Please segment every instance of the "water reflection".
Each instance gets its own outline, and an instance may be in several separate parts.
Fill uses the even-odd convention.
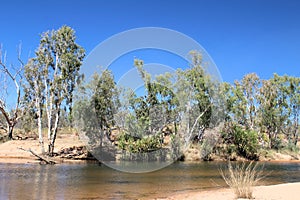
[[[142,174],[135,174],[125,173],[113,170],[104,166],[99,166],[96,164],[65,164],[50,166],[52,165],[14,164],[0,164],[0,199],[97,199],[148,199],[158,197],[165,197],[177,192],[199,190],[222,187],[226,186],[219,173],[220,166],[224,168],[225,162],[183,163],[179,162],[159,171]],[[265,163],[264,168],[267,176],[264,180],[264,184],[271,184],[300,181],[300,163]]]

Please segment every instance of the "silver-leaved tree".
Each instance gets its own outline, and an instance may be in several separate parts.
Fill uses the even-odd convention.
[[[81,77],[79,72],[85,53],[84,49],[76,43],[75,31],[71,27],[63,26],[60,29],[46,32],[41,35],[40,43],[35,53],[36,56],[29,61],[25,68],[25,76],[28,84],[25,90],[27,97],[34,103],[33,107],[36,111],[38,120],[39,140],[43,153],[44,151],[44,145],[42,131],[42,111],[45,110],[47,118],[48,140],[48,154],[53,156],[54,145],[56,138],[60,116],[60,111],[64,108],[70,112],[72,111],[73,92]]]

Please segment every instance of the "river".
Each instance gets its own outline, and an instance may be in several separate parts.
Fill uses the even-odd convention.
[[[23,199],[21,200],[37,199],[41,200],[46,199],[144,199],[151,199],[159,197],[166,197],[179,192],[207,190],[226,186],[220,175],[219,169],[225,167],[226,162],[203,162],[197,163],[177,162],[161,170],[153,172],[140,174],[135,174],[120,172],[109,168],[103,165],[99,165],[95,163],[83,164],[35,165],[37,164],[8,164],[0,163],[0,199]],[[300,182],[300,163],[271,163],[264,163],[264,170],[267,175],[261,183],[265,185],[292,182]]]

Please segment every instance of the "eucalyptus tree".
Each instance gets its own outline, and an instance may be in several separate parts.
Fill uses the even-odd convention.
[[[289,140],[295,145],[293,146],[297,146],[297,144],[299,136],[299,131],[300,111],[300,78],[298,77],[288,77],[288,82],[287,88],[288,98],[287,98],[289,106],[288,105],[289,110],[289,114],[290,116],[288,119],[288,125],[287,123],[288,128],[286,132],[288,135]]]
[[[143,61],[138,59],[134,59],[134,65],[139,73],[144,83],[145,91],[145,96],[137,96],[134,92],[129,98],[131,108],[135,113],[135,123],[133,123],[139,127],[134,127],[141,130],[136,132],[146,133],[146,135],[153,135],[162,133],[162,129],[167,126],[171,127],[172,125],[175,133],[176,131],[176,109],[178,104],[178,100],[176,97],[171,79],[173,75],[169,73],[162,74],[152,77],[150,73],[145,70]]]
[[[103,70],[100,75],[96,73],[94,75],[90,85],[90,89],[92,89],[92,94],[91,99],[94,106],[97,122],[99,127],[100,137],[100,147],[102,147],[104,135],[105,130],[108,136],[110,129],[114,127],[115,123],[114,116],[117,110],[119,102],[118,93],[118,89],[116,86],[113,75],[112,75],[111,71],[107,70]]]
[[[24,92],[24,101],[26,102],[28,113],[29,115],[33,115],[32,118],[37,119],[38,131],[39,141],[42,153],[44,154],[45,152],[44,145],[44,141],[42,129],[42,116],[44,107],[43,106],[45,102],[45,86],[43,80],[44,82],[45,77],[47,74],[47,68],[43,67],[40,66],[44,65],[41,62],[41,57],[39,61],[37,58],[31,58],[25,67],[24,75],[27,82],[23,84]]]
[[[64,26],[57,30],[48,31],[42,34],[41,37],[39,46],[35,52],[36,56],[29,64],[31,66],[37,66],[27,72],[32,74],[32,79],[38,80],[36,86],[38,89],[30,92],[34,93],[34,99],[38,102],[43,100],[36,100],[37,97],[44,97],[45,107],[47,116],[48,134],[48,152],[51,156],[53,153],[60,117],[60,112],[62,108],[69,109],[70,113],[73,99],[73,92],[77,84],[81,78],[79,72],[82,61],[85,55],[84,50],[81,46],[76,43],[75,31],[70,27]],[[36,103],[35,107],[38,107],[40,103]],[[40,68],[36,71],[34,69],[36,68]]]
[[[224,117],[225,123],[229,123],[233,122],[234,115],[233,113],[234,105],[236,98],[233,92],[234,88],[234,86],[226,82],[223,82],[220,87],[220,97],[224,103]]]
[[[258,98],[260,94],[259,90],[261,82],[259,78],[255,73],[251,73],[244,76],[241,81],[235,81],[233,85],[227,83],[223,83],[221,88],[221,96],[224,100],[225,106],[225,123],[222,132],[222,141],[227,144],[230,144],[225,147],[226,151],[230,152],[234,149],[241,156],[251,159],[256,159],[257,157],[258,138],[259,124],[259,109]]]
[[[279,148],[280,142],[278,135],[283,132],[283,128],[284,128],[289,117],[287,110],[288,109],[287,98],[286,100],[287,95],[285,87],[286,77],[282,77],[276,74],[270,79],[263,81],[260,91],[259,101],[260,105],[260,125],[263,132],[266,132],[269,138],[269,148]]]
[[[286,76],[288,75],[280,76],[276,74],[269,80],[272,84],[273,89],[276,94],[276,97],[274,97],[274,102],[270,110],[275,116],[269,115],[273,117],[273,124],[271,129],[271,125],[265,126],[269,134],[271,142],[271,147],[276,147],[276,143],[280,142],[277,137],[278,133],[283,134],[287,137],[289,144],[296,146],[298,141],[299,133],[299,125],[300,103],[300,78],[298,77]],[[263,107],[265,105],[265,101],[269,101],[264,98],[264,102],[261,102]],[[264,90],[264,94],[268,94],[268,91]],[[269,120],[266,117],[263,121],[264,122]]]
[[[184,71],[183,72],[183,77],[188,85],[189,89],[187,90],[188,94],[186,94],[189,98],[187,107],[187,112],[189,112],[190,124],[187,128],[190,133],[195,136],[197,140],[201,140],[203,136],[205,130],[210,127],[212,117],[212,113],[214,108],[213,101],[213,94],[216,85],[213,84],[212,77],[206,73],[206,69],[202,59],[202,55],[196,51],[190,51],[191,61],[191,67]],[[179,96],[184,96],[183,94]]]
[[[254,130],[257,129],[257,122],[258,106],[257,97],[259,96],[259,92],[260,80],[256,73],[250,73],[252,74],[248,74],[243,77],[242,81],[235,81],[234,83],[233,94],[233,106],[232,108],[234,119],[237,123],[245,128],[250,130]]]

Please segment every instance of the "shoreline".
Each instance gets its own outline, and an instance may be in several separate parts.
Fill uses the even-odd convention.
[[[30,153],[18,148],[30,149],[38,153],[40,152],[40,147],[37,140],[13,140],[0,144],[0,164],[31,164],[35,165],[41,163],[38,159]],[[158,195],[154,195],[156,196],[155,200],[196,200],[200,199],[211,200],[219,199],[226,200],[236,199],[234,193],[230,188],[217,187],[215,188],[208,188],[201,190],[179,191],[169,195],[164,194]],[[296,183],[286,183],[277,185],[259,186],[254,187],[253,195],[256,200],[286,200],[284,199],[290,200],[299,199],[300,195],[300,182]],[[74,152],[77,147],[85,145],[76,136],[68,135],[63,135],[57,139],[55,147],[55,153],[72,147]],[[58,163],[56,164],[87,164],[90,160],[78,159],[71,159],[58,157],[50,158]],[[299,159],[290,160],[290,157],[279,156],[275,159],[271,159],[258,161],[264,163],[300,163]],[[206,161],[197,160],[193,161],[186,160],[182,162],[189,163],[212,162],[227,162],[222,160]]]
[[[41,152],[40,146],[38,140],[30,139],[25,140],[11,140],[0,144],[0,163],[7,163],[24,164],[28,163],[37,164],[40,162],[37,158],[30,153],[20,149],[30,149],[38,154]],[[87,156],[87,151],[82,149],[85,147],[84,142],[80,141],[79,137],[73,134],[61,134],[57,139],[55,145],[54,152],[62,152],[65,154],[58,156],[50,158],[58,164],[63,163],[85,163],[90,160]],[[257,162],[278,162],[276,163],[299,162],[300,164],[300,154],[293,156],[283,153],[273,152],[274,155],[271,157],[263,157]],[[181,162],[195,162],[227,162],[219,158],[217,158],[212,161],[203,161],[199,159],[194,159],[188,158]],[[83,148],[77,148],[81,146]]]
[[[274,185],[262,186],[255,186],[253,189],[253,198],[256,200],[298,200],[300,195],[300,182],[296,182],[294,183],[286,183]],[[219,188],[221,189],[216,189],[200,191],[184,192],[172,195],[172,196],[164,198],[157,198],[154,200],[199,200],[197,199],[213,200],[217,199],[228,200],[236,199],[234,192],[229,188]]]
[[[38,164],[41,162],[36,157],[32,155],[28,152],[28,155],[24,155],[18,156],[19,155],[13,156],[9,155],[9,156],[2,156],[0,151],[0,164]],[[54,157],[50,159],[56,162],[56,164],[68,164],[68,163],[72,164],[76,163],[83,164],[93,161],[97,161],[96,160],[84,159],[71,159],[58,157]],[[269,163],[300,163],[300,160],[285,160],[283,159],[279,160],[275,159],[277,160],[262,160],[256,161],[254,162]],[[187,160],[185,161],[180,161],[178,162],[189,163],[209,162],[227,162],[229,161],[221,160],[205,161],[199,160],[193,161]],[[238,161],[230,161],[233,162],[240,162]]]

